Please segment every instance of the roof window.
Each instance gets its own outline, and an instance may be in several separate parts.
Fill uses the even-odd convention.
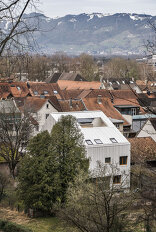
[[[93,142],[90,140],[85,140],[85,142],[89,145],[93,145]]]
[[[44,92],[44,94],[48,94],[48,91],[44,90],[43,94]]]
[[[21,90],[21,88],[19,86],[15,87],[19,90]]]
[[[34,91],[34,95],[38,95],[38,92],[36,91]]]
[[[114,138],[110,138],[110,141],[113,143],[118,143],[116,139]]]
[[[58,91],[56,90],[53,91],[54,94],[58,94]]]
[[[99,139],[95,139],[93,140],[97,143],[95,144],[103,144],[103,142]]]

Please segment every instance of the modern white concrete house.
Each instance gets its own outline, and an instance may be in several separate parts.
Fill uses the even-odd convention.
[[[89,165],[91,171],[95,170],[98,166],[99,162],[103,164],[111,167],[112,165],[116,166],[116,173],[113,180],[114,184],[120,184],[126,176],[127,182],[127,188],[130,183],[130,144],[126,138],[122,134],[114,125],[106,115],[101,111],[80,111],[78,112],[57,112],[51,113],[47,119],[45,124],[42,129],[51,132],[53,127],[58,121],[62,116],[71,115],[76,118],[82,133],[84,137],[84,141],[86,149],[86,156],[90,161],[90,167]]]

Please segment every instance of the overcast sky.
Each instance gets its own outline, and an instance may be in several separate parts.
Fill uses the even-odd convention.
[[[103,13],[123,13],[121,12],[130,13],[139,13],[156,15],[156,0],[40,0],[41,2],[39,6],[38,4],[38,7],[45,15],[50,17],[63,16],[67,14],[92,13],[94,12]]]

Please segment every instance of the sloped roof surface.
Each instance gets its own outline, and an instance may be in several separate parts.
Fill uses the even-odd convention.
[[[100,89],[101,83],[99,82],[94,82],[96,81],[91,82],[77,81],[62,80],[58,80],[58,82],[57,82],[60,88],[63,89]]]
[[[103,97],[102,99],[101,97],[101,104],[98,103],[97,98],[84,98],[83,101],[84,102],[87,109],[91,111],[92,110],[100,110],[108,117],[114,118],[115,119],[122,120],[124,121],[124,125],[129,125],[129,124],[120,113],[118,110],[116,110],[111,102],[112,101],[108,98]]]

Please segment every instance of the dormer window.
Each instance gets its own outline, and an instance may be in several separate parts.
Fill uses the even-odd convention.
[[[99,139],[95,139],[93,140],[97,143],[95,144],[103,144],[103,142]]]
[[[113,143],[118,143],[116,139],[114,138],[110,138],[110,141]]]
[[[38,92],[36,91],[34,91],[34,95],[38,95]]]
[[[89,145],[93,145],[93,142],[90,140],[85,140],[85,142]]]
[[[43,93],[46,94],[48,94],[48,91],[45,90]]]

